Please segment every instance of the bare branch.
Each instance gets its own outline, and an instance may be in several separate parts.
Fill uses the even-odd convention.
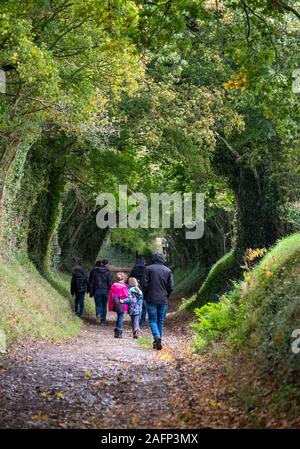
[[[57,53],[54,53],[54,56],[60,58],[68,58],[82,53],[86,50],[95,49],[95,48],[99,48],[102,46],[98,45],[94,45],[92,46],[88,46],[76,48],[65,50],[62,49],[61,52]]]
[[[49,50],[53,49],[56,45],[65,35],[74,30],[79,28],[92,17],[95,15],[93,13],[85,18],[80,22],[75,25],[70,27],[59,36],[57,38],[50,46],[48,49]],[[76,22],[77,21],[73,22],[76,23]]]
[[[243,0],[240,0],[244,7],[245,9],[245,7],[256,17],[266,25],[269,31],[269,35],[272,47],[273,47],[276,61],[276,64],[278,64],[278,56],[277,49],[275,45],[273,40],[272,31],[270,30],[270,26],[268,22],[264,17],[259,14],[252,8]]]
[[[222,141],[225,145],[235,157],[236,159],[235,163],[240,163],[243,158],[238,152],[237,150],[233,148],[229,142],[222,136],[219,133],[215,132],[215,134],[218,139],[218,140]]]
[[[251,33],[251,24],[248,11],[248,7],[244,1],[242,0],[241,1],[242,5],[243,4],[246,17],[247,25],[247,31],[246,38],[249,44],[249,40]]]
[[[272,3],[275,8],[276,9],[281,12],[287,11],[290,12],[300,19],[300,12],[295,9],[295,8],[280,0],[272,0]]]

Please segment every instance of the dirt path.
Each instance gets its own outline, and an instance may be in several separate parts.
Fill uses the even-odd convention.
[[[220,400],[220,395],[228,398],[228,392],[218,392],[215,387],[220,373],[217,367],[206,365],[204,360],[193,359],[187,349],[190,336],[183,319],[175,320],[168,318],[164,340],[166,344],[163,351],[154,351],[148,343],[143,345],[132,339],[129,321],[125,322],[124,336],[123,340],[113,339],[114,316],[110,314],[108,326],[101,326],[92,321],[86,322],[79,336],[59,345],[44,342],[39,344],[33,343],[15,347],[3,360],[0,370],[0,428],[148,428],[239,427],[245,425],[245,418],[241,412],[228,406],[216,407]],[[147,328],[142,331],[143,340],[151,336]]]

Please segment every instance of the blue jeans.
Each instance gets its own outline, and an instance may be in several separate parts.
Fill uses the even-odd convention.
[[[152,334],[154,338],[162,338],[163,332],[163,323],[165,319],[168,307],[167,304],[157,304],[147,303],[149,322]]]
[[[124,313],[125,312],[120,312],[122,313],[117,314],[116,327],[118,330],[122,330],[123,329]]]
[[[95,291],[94,298],[95,303],[96,315],[98,318],[100,315],[102,320],[106,320],[107,312],[108,294],[108,290],[106,289],[99,289]]]
[[[147,309],[147,305],[146,301],[143,301],[142,314],[141,312],[140,323],[141,326],[145,324],[146,322]]]
[[[83,315],[84,305],[85,292],[78,292],[76,293],[75,294],[75,313],[79,316]]]
[[[133,332],[139,329],[140,315],[131,315],[131,319],[132,329]]]

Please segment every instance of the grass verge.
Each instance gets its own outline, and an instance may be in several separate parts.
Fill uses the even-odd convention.
[[[20,339],[26,336],[31,336],[37,338],[45,338],[53,341],[57,341],[62,338],[76,335],[79,331],[81,326],[81,321],[73,314],[70,301],[63,296],[46,281],[40,274],[34,266],[26,257],[20,255],[11,261],[0,257],[0,328],[5,335],[8,344],[15,340]]]

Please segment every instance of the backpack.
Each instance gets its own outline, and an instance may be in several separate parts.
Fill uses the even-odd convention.
[[[120,298],[118,296],[114,296],[116,297],[113,297],[113,311],[119,314],[124,312],[124,304],[120,302]]]

